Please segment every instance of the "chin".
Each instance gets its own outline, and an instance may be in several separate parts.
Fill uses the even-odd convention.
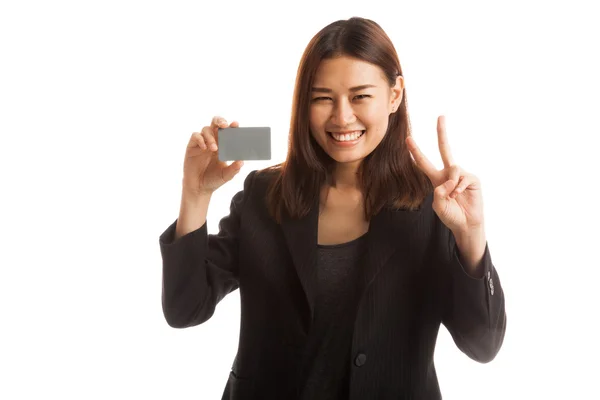
[[[335,162],[342,164],[350,164],[361,163],[365,159],[368,154],[341,154],[338,152],[326,152]]]
[[[336,152],[332,153],[328,153],[330,157],[337,162],[342,163],[352,163],[361,161],[368,155],[366,154],[340,154]]]

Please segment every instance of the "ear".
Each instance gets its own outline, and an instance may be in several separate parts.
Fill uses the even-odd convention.
[[[403,98],[404,84],[404,80],[402,76],[398,76],[395,85],[391,88],[390,105],[390,113],[396,112]]]

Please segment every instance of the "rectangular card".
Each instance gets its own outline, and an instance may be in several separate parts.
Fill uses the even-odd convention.
[[[271,131],[270,127],[238,127],[236,128],[219,128],[218,133],[218,152],[219,160],[224,161],[249,160],[271,160]]]

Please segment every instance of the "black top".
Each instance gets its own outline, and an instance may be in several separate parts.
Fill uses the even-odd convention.
[[[352,320],[341,318],[345,315],[344,306],[352,302],[348,301],[353,294],[353,290],[355,286],[356,273],[360,267],[362,257],[366,249],[366,234],[358,238],[346,243],[334,245],[318,245],[317,271],[318,293],[316,301],[314,318],[310,333],[311,341],[314,345],[311,356],[313,359],[302,397],[306,399],[333,400],[348,399],[349,368],[350,362],[351,343],[353,331]]]

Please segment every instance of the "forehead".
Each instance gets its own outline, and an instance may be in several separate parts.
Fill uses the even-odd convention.
[[[315,76],[315,86],[324,86],[332,88],[346,88],[366,84],[373,84],[379,86],[386,85],[387,81],[382,69],[378,66],[365,61],[345,56],[322,60],[317,69]]]

